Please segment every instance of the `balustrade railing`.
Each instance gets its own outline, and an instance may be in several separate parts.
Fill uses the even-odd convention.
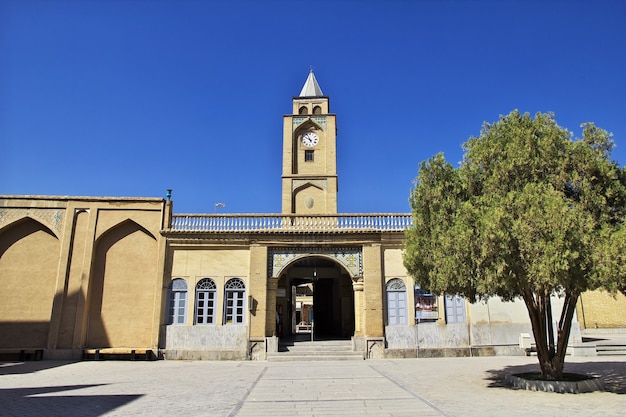
[[[176,214],[172,216],[170,231],[209,232],[215,231],[224,232],[236,231],[240,232],[263,231],[348,231],[352,230],[393,231],[403,231],[411,226],[411,214],[386,214],[342,214],[305,216],[301,215],[275,214]]]

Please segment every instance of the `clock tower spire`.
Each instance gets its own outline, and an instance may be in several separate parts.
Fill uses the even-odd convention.
[[[299,95],[292,99],[293,108],[292,114],[284,116],[283,153],[282,194],[282,213],[287,214],[337,214],[337,195],[338,187],[336,167],[336,116],[329,113],[329,97],[324,96],[312,70],[311,70]]]

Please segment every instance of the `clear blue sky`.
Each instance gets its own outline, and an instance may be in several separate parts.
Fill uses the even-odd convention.
[[[408,197],[420,162],[442,151],[454,165],[462,159],[462,142],[480,133],[481,125],[515,109],[525,112],[554,112],[558,123],[580,137],[580,123],[590,121],[614,133],[617,146],[612,156],[622,165],[626,159],[626,1],[538,1],[372,1],[289,1],[1,0],[0,9],[0,194],[164,197],[167,188],[173,189],[174,210],[178,213],[213,213],[217,202],[227,205],[219,213],[276,213],[281,211],[282,116],[291,112],[291,98],[299,93],[311,66],[338,122],[339,212],[409,212]]]

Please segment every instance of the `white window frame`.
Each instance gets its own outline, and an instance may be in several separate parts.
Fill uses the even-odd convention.
[[[398,278],[390,279],[386,285],[387,303],[387,325],[406,325],[408,321],[408,314],[407,291],[406,286],[403,280]]]
[[[168,309],[167,324],[174,325],[179,325],[186,324],[187,309],[188,289],[186,281],[181,278],[174,278],[170,284],[168,298]]]
[[[445,295],[445,304],[446,324],[461,324],[466,323],[466,305],[465,298],[461,296],[457,295]]]
[[[245,324],[246,304],[246,289],[244,281],[239,278],[232,278],[226,282],[224,290],[225,291],[224,300],[224,320],[223,324],[228,325],[241,325]]]
[[[194,316],[196,325],[214,325],[215,321],[217,302],[217,287],[214,281],[210,278],[202,278],[196,285],[196,291]]]

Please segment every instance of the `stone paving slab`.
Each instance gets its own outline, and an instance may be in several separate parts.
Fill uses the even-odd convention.
[[[0,416],[231,416],[541,416],[622,416],[626,414],[626,356],[596,357],[568,357],[565,371],[603,376],[607,391],[582,394],[559,394],[509,389],[503,385],[504,376],[510,373],[534,371],[538,368],[535,357],[498,357],[299,362],[253,362],[181,361],[133,362],[112,361],[90,362],[0,362]]]

